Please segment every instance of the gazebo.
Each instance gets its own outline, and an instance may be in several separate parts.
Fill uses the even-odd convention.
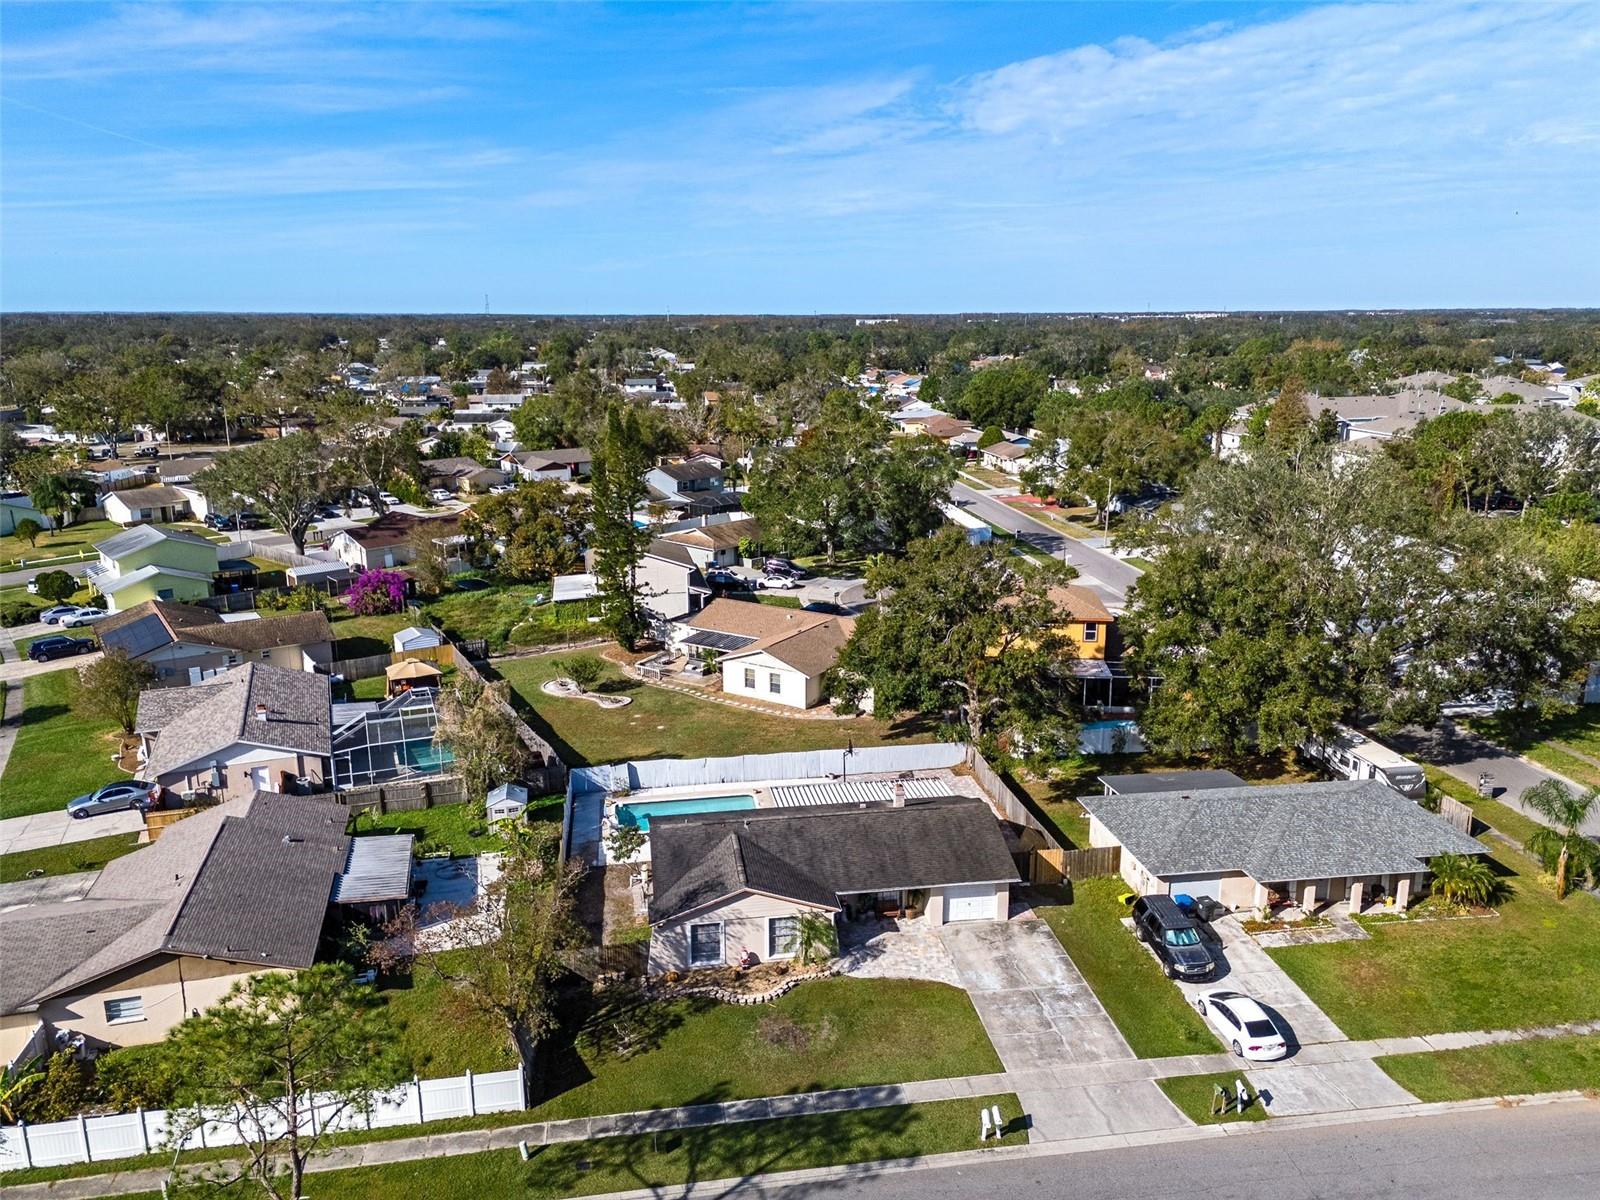
[[[432,663],[420,660],[405,660],[386,667],[387,695],[393,696],[417,687],[437,687],[442,677],[442,671]]]

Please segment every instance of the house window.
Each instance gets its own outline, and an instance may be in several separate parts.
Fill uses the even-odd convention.
[[[145,1016],[141,996],[132,996],[103,1001],[106,1021],[111,1024],[144,1020]]]
[[[746,667],[743,671],[743,683],[746,688],[753,690],[757,687],[755,669]]]
[[[692,924],[689,931],[689,957],[691,966],[713,966],[720,965],[724,962],[723,945],[723,925],[719,922],[714,923]]]
[[[1090,622],[1085,622],[1083,626],[1083,641],[1086,643],[1095,643],[1098,639],[1098,627],[1096,623]]]
[[[782,688],[782,676],[776,672],[771,672],[769,675],[769,693],[774,694],[781,694]]]
[[[786,916],[770,918],[768,924],[768,958],[793,956],[797,951],[799,939],[799,916]]]

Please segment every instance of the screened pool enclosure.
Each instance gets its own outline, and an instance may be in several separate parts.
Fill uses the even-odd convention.
[[[434,689],[413,689],[382,702],[335,705],[335,729],[332,740],[335,777],[340,788],[358,787],[438,774],[447,769],[454,759],[449,751],[435,744],[434,735],[438,720]]]

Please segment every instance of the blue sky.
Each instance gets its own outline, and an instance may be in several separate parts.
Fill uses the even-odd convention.
[[[567,312],[815,312],[1600,305],[1600,4],[511,5],[51,4],[7,0],[0,21],[0,305],[7,309],[173,309],[463,312]]]

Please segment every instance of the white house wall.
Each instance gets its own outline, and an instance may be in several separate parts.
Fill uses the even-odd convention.
[[[804,709],[817,704],[820,694],[820,677],[810,677],[764,653],[759,653],[725,660],[721,664],[724,693]],[[754,686],[745,683],[746,670],[754,672]],[[778,680],[779,692],[772,691],[772,679]]]

